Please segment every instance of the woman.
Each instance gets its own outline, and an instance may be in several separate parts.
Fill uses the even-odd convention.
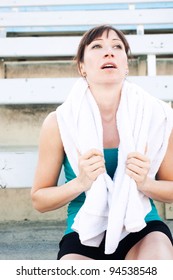
[[[120,105],[122,91],[128,71],[128,57],[130,50],[128,43],[122,33],[109,25],[103,25],[92,29],[85,33],[80,43],[76,58],[79,72],[84,79],[91,96],[95,103],[100,115],[102,130],[102,135],[103,151],[96,145],[89,149],[83,150],[79,148],[82,143],[76,144],[76,150],[71,148],[66,152],[66,146],[63,134],[64,127],[60,122],[57,111],[51,113],[46,117],[41,130],[39,149],[39,156],[32,193],[33,206],[39,211],[44,212],[53,210],[69,204],[68,209],[67,226],[65,234],[60,243],[60,250],[58,254],[58,259],[64,260],[69,259],[75,260],[102,259],[124,259],[128,260],[147,259],[173,259],[172,237],[169,229],[161,220],[154,205],[153,200],[156,200],[169,203],[173,202],[173,173],[171,167],[173,163],[173,133],[172,126],[169,133],[168,140],[162,161],[159,165],[157,172],[154,177],[150,176],[150,172],[152,163],[150,158],[151,146],[148,139],[142,153],[136,150],[130,151],[127,155],[125,163],[126,169],[125,168],[126,177],[131,178],[135,183],[140,194],[150,199],[150,211],[145,217],[146,226],[142,229],[135,232],[130,232],[120,239],[118,245],[113,253],[105,254],[105,241],[106,231],[98,246],[93,246],[83,245],[76,230],[74,230],[74,219],[82,208],[86,199],[86,193],[91,191],[95,182],[106,173],[113,179],[117,167],[118,157],[118,150],[121,144],[120,133],[117,120],[117,115]],[[56,187],[62,165],[64,165],[65,174],[67,180],[66,184]],[[78,168],[73,170],[71,162],[67,156],[67,152],[70,158],[73,152],[75,160],[78,162]],[[91,143],[94,137],[93,132],[81,127],[86,135],[90,134]],[[81,135],[81,139],[85,142],[85,137]],[[78,137],[74,140],[80,142],[80,137]],[[158,112],[155,117],[157,124],[157,117]],[[67,129],[64,133],[70,133]],[[71,134],[75,134],[72,129]],[[119,126],[121,129],[121,120]]]

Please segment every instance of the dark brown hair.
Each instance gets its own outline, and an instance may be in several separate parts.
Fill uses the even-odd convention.
[[[80,63],[84,61],[84,55],[85,47],[89,45],[93,40],[101,36],[106,31],[107,31],[107,35],[111,30],[115,31],[118,36],[123,43],[125,48],[125,51],[127,55],[127,57],[130,57],[130,47],[128,42],[126,39],[124,34],[119,30],[110,25],[99,25],[85,32],[82,38],[78,47],[77,53],[75,57],[75,58],[79,72],[80,72]]]

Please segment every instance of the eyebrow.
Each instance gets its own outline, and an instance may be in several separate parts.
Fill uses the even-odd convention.
[[[92,42],[100,40],[101,41],[104,39],[100,38],[95,38]],[[111,40],[113,41],[117,41],[115,40],[120,41],[122,42],[122,40],[118,38],[114,38],[114,39]]]

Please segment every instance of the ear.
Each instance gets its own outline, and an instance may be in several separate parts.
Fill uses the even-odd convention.
[[[86,73],[84,63],[80,63],[79,73],[84,77],[86,77]]]
[[[125,71],[125,75],[128,75],[129,71],[129,68],[127,63]]]
[[[127,69],[126,67],[125,73],[126,77],[128,75],[129,71],[128,67]]]

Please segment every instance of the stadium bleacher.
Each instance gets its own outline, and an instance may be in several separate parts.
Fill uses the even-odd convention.
[[[28,197],[32,185],[37,156],[39,133],[42,122],[46,115],[64,101],[72,84],[78,76],[73,57],[76,51],[78,43],[83,33],[91,27],[98,24],[105,23],[111,24],[123,31],[130,43],[133,57],[130,63],[130,73],[129,78],[141,85],[152,94],[166,101],[173,102],[173,81],[172,77],[173,71],[173,1],[157,1],[153,0],[115,1],[88,0],[83,1],[27,0],[1,0],[0,5],[0,112],[1,127],[0,148],[0,183],[2,216],[0,213],[0,219],[10,219],[14,220],[25,219],[41,219],[39,214],[32,209],[31,201]],[[166,204],[159,204],[161,215],[169,219],[173,219],[173,209]],[[55,218],[60,214],[56,213],[42,215],[42,218]],[[11,205],[11,209],[6,208],[7,203]],[[63,181],[63,171],[59,182]],[[20,196],[25,203],[20,204]],[[60,220],[64,217],[61,212]]]

